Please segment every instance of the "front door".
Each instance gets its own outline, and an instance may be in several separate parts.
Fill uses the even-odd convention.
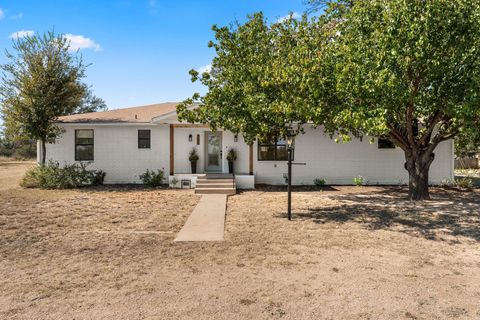
[[[206,162],[205,160],[206,165],[205,172],[222,172],[222,132],[218,131],[214,133],[212,132],[206,132]]]

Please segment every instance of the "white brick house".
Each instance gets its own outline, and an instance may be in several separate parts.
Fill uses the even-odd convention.
[[[238,157],[235,163],[235,173],[238,187],[250,188],[257,184],[285,184],[284,175],[287,171],[285,146],[282,141],[269,145],[259,145],[258,139],[252,146],[247,145],[241,137],[227,131],[211,132],[207,126],[179,123],[176,116],[176,103],[165,103],[147,106],[68,116],[59,119],[59,125],[65,130],[56,143],[47,145],[47,160],[55,160],[61,164],[79,161],[91,161],[91,168],[100,169],[106,172],[105,183],[139,183],[139,176],[147,169],[163,169],[170,178],[191,172],[188,156],[190,150],[195,147],[199,155],[196,173],[213,172],[228,172],[227,151],[232,147],[237,151]],[[292,183],[296,185],[308,185],[313,183],[314,178],[323,178],[330,184],[352,184],[353,178],[360,175],[370,184],[403,184],[408,182],[408,173],[403,167],[405,161],[403,151],[399,148],[385,148],[376,138],[373,144],[367,137],[361,141],[356,139],[348,143],[337,143],[324,134],[321,128],[315,129],[307,125],[304,133],[296,138],[294,156],[295,162],[305,162],[306,166],[295,166]],[[430,171],[430,184],[437,184],[446,179],[453,180],[454,160],[453,140],[441,143],[437,148],[436,155]],[[38,147],[39,160],[41,155]]]

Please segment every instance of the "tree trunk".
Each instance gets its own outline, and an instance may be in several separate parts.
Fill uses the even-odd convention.
[[[406,156],[405,168],[409,173],[409,199],[414,201],[425,200],[430,200],[429,189],[429,172],[430,166],[434,159],[434,153],[430,153],[410,154],[407,151]]]
[[[41,164],[44,165],[45,165],[46,159],[46,145],[45,140],[41,140]]]

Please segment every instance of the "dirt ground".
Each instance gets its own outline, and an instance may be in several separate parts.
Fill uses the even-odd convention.
[[[5,190],[17,187],[25,170],[34,165],[35,163],[32,161],[29,162],[25,161],[3,161],[0,158],[0,190]]]
[[[382,187],[332,187],[317,191],[299,189],[293,195],[294,221],[288,221],[285,214],[286,193],[274,188],[243,192],[229,198],[226,221],[226,241],[219,243],[173,243],[174,238],[199,199],[191,190],[150,190],[138,187],[106,187],[65,191],[27,190],[16,187],[0,191],[0,319],[480,319],[480,191],[471,193],[440,189],[433,189],[434,200],[418,204],[405,201],[405,189]]]

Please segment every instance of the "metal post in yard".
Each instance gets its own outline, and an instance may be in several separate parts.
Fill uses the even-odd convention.
[[[288,193],[288,220],[291,220],[291,195],[292,175],[292,149],[290,145],[288,148],[288,185],[287,189]]]

